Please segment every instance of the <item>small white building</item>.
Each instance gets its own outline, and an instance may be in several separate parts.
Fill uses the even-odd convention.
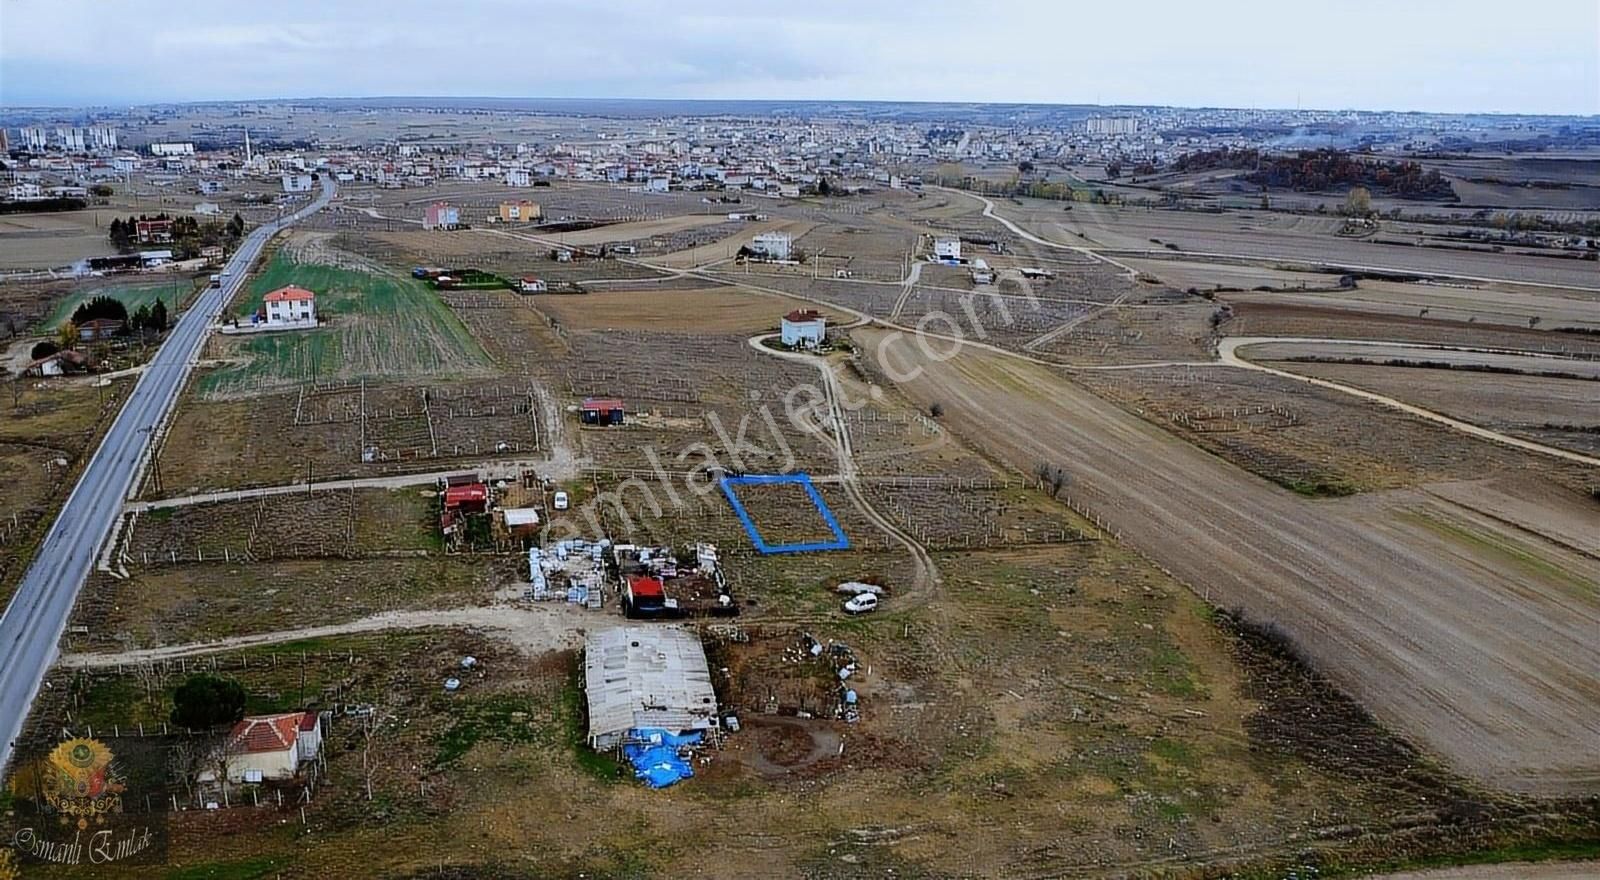
[[[994,273],[984,259],[977,259],[972,262],[971,275],[973,283],[977,285],[988,285],[994,283]]]
[[[195,151],[193,142],[163,142],[161,143],[151,143],[148,148],[152,156],[169,157],[193,155]]]
[[[790,258],[791,248],[791,238],[788,234],[779,232],[768,232],[755,235],[751,241],[750,250],[759,256],[775,260],[786,260]]]
[[[504,181],[508,186],[517,187],[526,187],[531,186],[532,180],[532,176],[528,170],[515,168],[506,170],[504,177]]]
[[[38,183],[22,182],[11,185],[8,190],[8,198],[13,201],[37,201],[45,198],[42,188]]]
[[[525,293],[541,293],[547,291],[547,283],[542,279],[531,276],[525,276],[519,280],[518,285],[519,291]]]
[[[229,783],[253,783],[291,778],[297,773],[300,764],[315,760],[322,746],[323,734],[320,714],[313,712],[294,712],[275,715],[245,717],[233,727],[225,748],[226,772]]]
[[[944,262],[959,262],[961,258],[961,243],[959,237],[937,237],[934,242],[934,253],[935,259]]]
[[[816,310],[805,309],[792,311],[784,316],[781,323],[781,340],[784,345],[792,347],[816,348],[822,344],[826,336],[826,319]]]
[[[649,192],[657,192],[664,193],[669,191],[670,179],[666,177],[652,177],[647,180],[645,189]]]
[[[207,216],[218,215],[222,212],[219,204],[212,202],[198,202],[193,209],[194,213]]]
[[[313,184],[311,174],[284,174],[281,178],[281,185],[284,192],[291,193],[310,192]]]
[[[316,326],[315,294],[308,290],[291,285],[270,292],[264,296],[265,322],[269,327],[287,327]]]

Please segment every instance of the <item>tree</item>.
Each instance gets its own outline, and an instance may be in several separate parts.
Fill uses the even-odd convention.
[[[151,316],[151,310],[149,306],[141,304],[130,318],[128,324],[129,328],[133,331],[138,332],[142,331],[149,327]]]
[[[72,322],[80,325],[90,320],[107,319],[127,324],[129,317],[126,305],[113,297],[103,295],[95,297],[77,308],[72,317]]]
[[[1355,186],[1347,193],[1342,210],[1347,216],[1360,217],[1365,217],[1371,214],[1371,192],[1364,186]]]
[[[51,341],[42,341],[34,346],[30,353],[31,360],[37,360],[47,357],[60,351],[60,346]]]
[[[96,184],[90,188],[90,192],[94,195],[102,198],[109,197],[114,194],[113,188],[105,183]]]
[[[169,325],[167,309],[162,299],[158,298],[151,306],[147,327],[158,332],[165,332]]]
[[[71,349],[77,340],[78,330],[76,323],[70,320],[62,323],[57,332],[57,342],[60,349]]]
[[[832,185],[824,175],[818,179],[817,190],[818,194],[825,197],[830,196],[833,190]]]
[[[236,213],[228,223],[226,227],[227,234],[232,238],[237,239],[242,237],[245,227],[245,223],[241,215]]]
[[[191,676],[176,689],[173,698],[174,706],[171,716],[172,722],[183,727],[203,730],[239,721],[243,717],[246,694],[242,685],[233,679],[202,673]]]

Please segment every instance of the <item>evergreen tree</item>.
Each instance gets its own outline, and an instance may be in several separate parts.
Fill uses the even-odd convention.
[[[168,315],[164,301],[158,298],[151,306],[147,326],[157,332],[164,332],[168,327]]]

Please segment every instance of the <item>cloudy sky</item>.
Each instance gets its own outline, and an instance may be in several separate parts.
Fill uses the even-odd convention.
[[[1162,0],[1092,4],[1055,0],[792,0],[768,3],[631,0],[428,0],[301,0],[126,3],[98,0],[0,0],[0,106],[323,96],[472,96],[922,100],[1396,109],[1600,114],[1600,3],[1595,0],[1355,0],[1318,4],[1260,0]]]

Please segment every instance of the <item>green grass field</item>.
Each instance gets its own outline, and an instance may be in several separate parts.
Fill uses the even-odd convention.
[[[76,291],[59,301],[41,325],[44,330],[54,331],[70,318],[78,306],[98,296],[109,296],[123,302],[130,315],[142,305],[151,305],[159,298],[164,300],[168,308],[169,315],[175,317],[178,309],[188,299],[194,288],[192,280],[185,278],[175,278],[168,281],[153,284],[121,285]]]
[[[316,330],[287,332],[237,339],[227,356],[241,361],[208,374],[201,382],[202,393],[214,397],[228,397],[281,389],[305,382],[343,379],[466,378],[493,374],[491,360],[457,316],[424,283],[406,277],[296,262],[281,252],[275,255],[235,305],[235,314],[247,315],[261,306],[264,294],[291,283],[315,292],[317,313],[325,324]]]

